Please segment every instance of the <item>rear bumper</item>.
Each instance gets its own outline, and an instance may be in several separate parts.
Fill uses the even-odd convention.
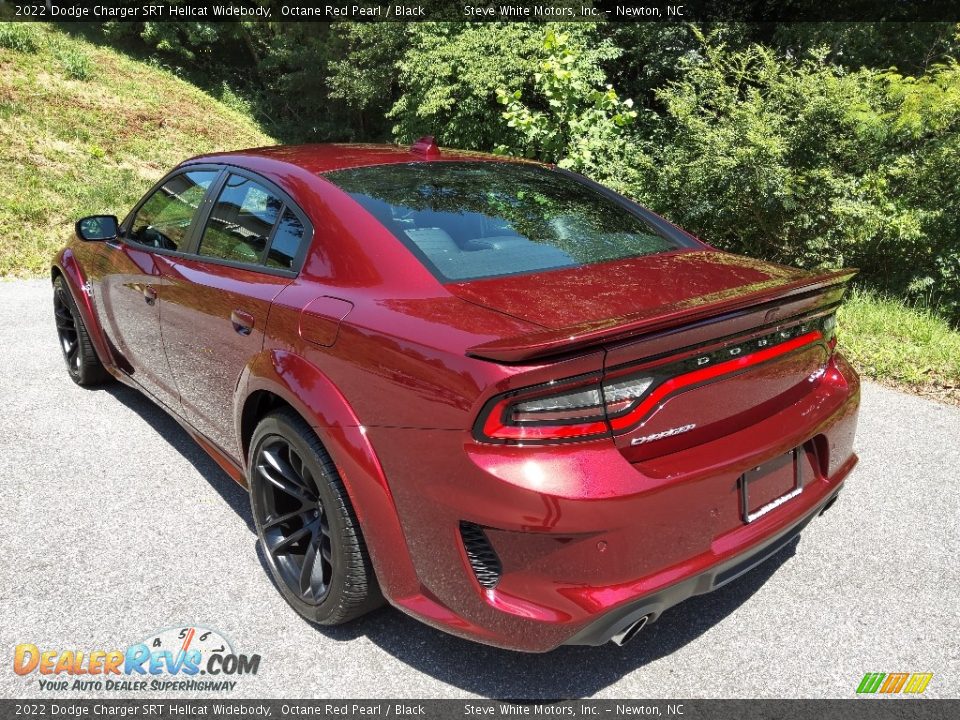
[[[404,553],[415,575],[400,587],[383,586],[384,593],[395,606],[442,630],[488,644],[521,651],[543,652],[565,644],[599,644],[644,615],[659,616],[665,609],[693,595],[706,593],[736,578],[777,551],[835,498],[856,461],[852,448],[859,402],[859,383],[853,370],[838,355],[836,364],[806,401],[754,425],[693,448],[640,463],[630,463],[611,441],[535,447],[479,446],[466,432],[393,428],[368,428],[368,436],[381,461],[402,525],[406,548],[394,548],[392,554]],[[741,520],[738,479],[749,468],[802,446],[817,449],[810,455],[816,470],[799,495],[747,525]],[[483,587],[471,567],[460,531],[462,521],[482,527],[503,568],[495,587]]]
[[[839,486],[816,508],[793,526],[751,549],[686,580],[677,583],[661,591],[626,604],[597,619],[566,641],[566,645],[603,645],[616,636],[626,632],[643,618],[647,618],[647,622],[653,622],[666,610],[695,595],[707,594],[737,579],[775,555],[800,536],[803,529],[816,517],[824,513],[837,500],[840,490]]]

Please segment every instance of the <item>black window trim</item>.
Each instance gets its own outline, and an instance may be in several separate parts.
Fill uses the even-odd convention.
[[[243,167],[227,164],[198,163],[179,166],[168,173],[149,190],[126,216],[121,224],[120,241],[156,254],[195,260],[207,263],[278,276],[294,278],[299,276],[314,238],[314,229],[306,214],[285,191],[269,180]],[[283,204],[272,228],[263,253],[256,263],[228,260],[199,254],[200,242],[215,201],[231,174],[241,176],[261,185],[279,198]],[[185,236],[182,250],[170,250],[143,245],[127,237],[133,220],[147,200],[169,180],[179,175],[197,171],[216,171],[217,175],[206,191],[198,209],[198,213]],[[284,213],[289,209],[303,225],[304,234],[290,270],[265,266],[267,256]]]

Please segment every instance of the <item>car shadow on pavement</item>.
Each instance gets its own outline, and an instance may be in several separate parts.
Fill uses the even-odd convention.
[[[502,650],[453,637],[425,625],[397,611],[386,611],[361,619],[362,631],[372,642],[409,665],[441,681],[478,695],[496,699],[572,699],[592,696],[639,668],[673,653],[698,638],[741,606],[796,552],[797,538],[777,554],[741,578],[710,594],[694,597],[667,611],[626,646],[618,647],[610,643],[598,647],[566,646],[545,654],[526,654]],[[328,635],[328,628],[319,628],[320,632]]]
[[[503,699],[572,699],[592,696],[639,668],[671,654],[700,637],[746,602],[795,552],[799,538],[745,576],[708,595],[696,596],[667,611],[658,621],[642,631],[630,644],[621,648],[608,644],[598,647],[567,646],[545,654],[527,654],[503,650],[457,638],[423,624],[388,606],[346,625],[330,627],[304,621],[304,626],[336,642],[348,642],[364,636],[379,648],[417,670],[450,685],[484,697]],[[115,383],[105,390],[140,416],[189,461],[254,533],[247,492],[233,481],[170,415],[137,390]],[[259,541],[255,548],[261,566],[272,582]]]
[[[217,464],[173,417],[138,390],[117,382],[110,384],[103,389],[128,408],[135,412],[176,450],[193,465],[197,471],[224,500],[227,504],[245,523],[251,532],[255,532],[249,504],[248,493],[223,471]]]

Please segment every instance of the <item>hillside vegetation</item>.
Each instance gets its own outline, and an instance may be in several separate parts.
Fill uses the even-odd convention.
[[[254,117],[284,141],[408,140],[435,133],[444,145],[528,155],[572,167],[626,192],[724,249],[805,267],[860,265],[859,287],[840,315],[841,346],[864,376],[960,405],[960,194],[960,64],[960,24],[789,24],[767,38],[761,26],[715,26],[707,38],[690,24],[449,25],[445,24],[107,23],[84,39],[54,26],[0,23],[0,277],[42,275],[77,217],[100,212],[123,214],[163,172],[184,158],[208,151],[272,144]],[[893,60],[907,75],[888,70]]]
[[[168,72],[65,33],[56,28],[34,24],[0,23],[0,237],[0,276],[34,275],[46,272],[53,254],[71,231],[74,220],[86,214],[111,213],[122,217],[132,204],[165,172],[184,158],[209,151],[272,144],[272,140],[251,119]]]

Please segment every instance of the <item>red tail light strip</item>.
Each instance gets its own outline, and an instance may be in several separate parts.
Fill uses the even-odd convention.
[[[605,434],[609,435],[609,429],[605,421],[596,421],[576,424],[538,425],[519,426],[515,425],[505,425],[500,421],[504,416],[506,409],[510,404],[510,399],[504,398],[495,405],[488,414],[483,426],[483,434],[488,438],[515,440],[568,439]]]
[[[799,348],[823,340],[823,335],[818,329],[771,347],[681,375],[669,379],[657,386],[637,405],[627,413],[621,416],[609,418],[609,422],[614,433],[624,431],[638,424],[665,398],[686,387],[707,381],[722,375],[733,373],[770,360],[793,351]]]

